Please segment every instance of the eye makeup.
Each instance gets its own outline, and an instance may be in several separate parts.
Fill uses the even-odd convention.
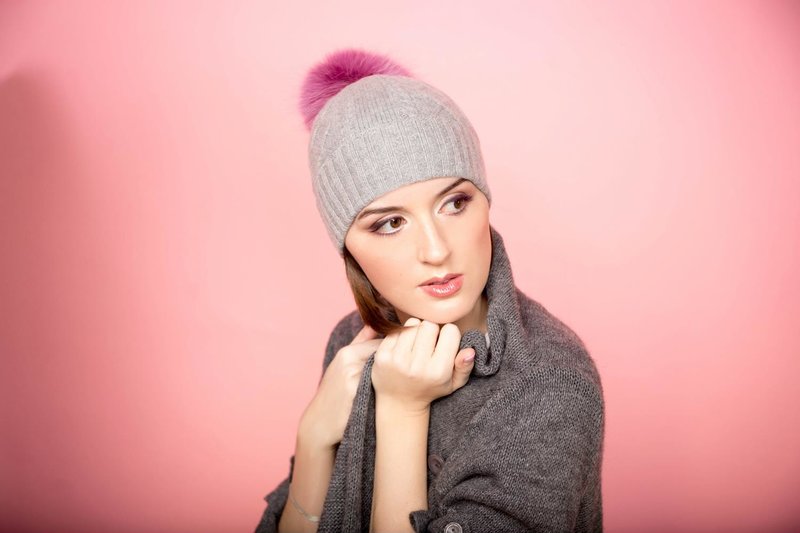
[[[383,218],[376,222],[368,228],[368,231],[382,237],[393,235],[399,231],[399,229],[391,232],[379,232],[378,230],[393,220],[401,220],[404,218],[400,216],[392,216],[387,218]],[[464,202],[464,206],[456,211],[447,214],[451,216],[457,216],[464,212],[473,198],[473,196],[465,192],[461,192],[456,195],[445,202],[444,205],[460,201]]]

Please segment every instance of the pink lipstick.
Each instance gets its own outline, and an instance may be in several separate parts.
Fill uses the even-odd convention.
[[[430,283],[431,280],[420,286],[425,292],[432,296],[441,298],[450,296],[458,292],[462,286],[463,282],[463,274],[458,274],[456,275],[449,275],[439,279],[444,281]]]

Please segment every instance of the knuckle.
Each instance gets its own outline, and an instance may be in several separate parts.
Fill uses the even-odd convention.
[[[439,325],[434,322],[426,320],[423,320],[420,326],[420,328],[431,331],[439,331]]]
[[[426,374],[424,370],[416,367],[412,367],[405,370],[406,377],[414,381],[425,381],[427,378]]]
[[[452,323],[447,323],[441,328],[444,333],[446,328],[448,334],[460,335],[461,333],[459,328],[456,324]]]
[[[374,359],[373,366],[384,366],[387,362],[391,360],[391,352],[387,348],[383,347],[378,349],[375,353],[375,357]]]

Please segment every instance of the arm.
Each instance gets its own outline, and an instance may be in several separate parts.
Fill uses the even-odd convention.
[[[289,498],[293,497],[305,512],[312,515],[320,516],[324,503],[333,468],[335,457],[335,449],[326,445],[318,445],[311,433],[302,428],[298,433],[296,444],[293,473],[289,487]],[[305,533],[313,533],[317,531],[318,522],[311,522],[298,511],[290,500],[285,506],[278,525],[278,533],[300,532]]]
[[[413,509],[427,509],[427,443],[431,401],[452,393],[466,384],[474,364],[474,349],[470,347],[459,350],[461,335],[457,326],[451,323],[440,326],[433,322],[412,317],[405,321],[404,329],[389,334],[379,344],[371,371],[372,384],[375,390],[375,425],[376,441],[372,511],[375,518],[370,521],[376,531],[412,531],[409,519]]]
[[[459,524],[462,531],[602,532],[601,486],[600,478],[604,429],[604,405],[600,384],[575,370],[560,368],[545,368],[521,377],[492,396],[472,421],[459,444],[452,452],[446,463],[447,473],[437,491],[441,496],[434,509],[413,511],[409,516],[416,532],[442,531],[451,523]]]
[[[408,518],[410,512],[416,509],[427,509],[427,473],[426,460],[430,405],[423,409],[411,410],[387,398],[376,397],[376,447],[375,470],[370,531],[389,531],[414,533]]]
[[[255,533],[270,533],[317,532],[318,522],[310,522],[297,510],[290,500],[292,496],[306,513],[317,516],[321,514],[331,477],[335,460],[335,446],[328,445],[313,433],[313,427],[305,416],[301,420],[296,439],[295,452],[291,459],[290,475],[280,483],[278,487],[268,494],[265,498],[268,504]]]
[[[336,445],[326,445],[325,439],[311,432],[316,425],[309,421],[308,408],[301,419],[296,438],[295,454],[291,458],[289,475],[264,497],[267,505],[256,528],[256,533],[272,533],[288,531],[316,531],[318,524],[308,521],[295,509],[290,500],[290,494],[307,513],[319,516],[325,499],[335,460]],[[340,348],[350,343],[362,325],[355,311],[341,319],[334,328],[328,340],[323,361],[321,384],[327,370]]]

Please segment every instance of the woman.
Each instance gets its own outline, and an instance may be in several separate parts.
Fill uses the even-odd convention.
[[[341,318],[329,337],[318,391],[303,414],[287,478],[265,497],[268,504],[256,531],[395,532],[602,531],[601,465],[604,429],[604,404],[601,383],[594,363],[578,335],[515,286],[502,239],[489,222],[490,195],[477,135],[465,116],[451,99],[385,57],[352,49],[337,52],[311,70],[303,86],[302,109],[311,132],[309,158],[317,205],[332,241],[343,258],[358,309]]]

